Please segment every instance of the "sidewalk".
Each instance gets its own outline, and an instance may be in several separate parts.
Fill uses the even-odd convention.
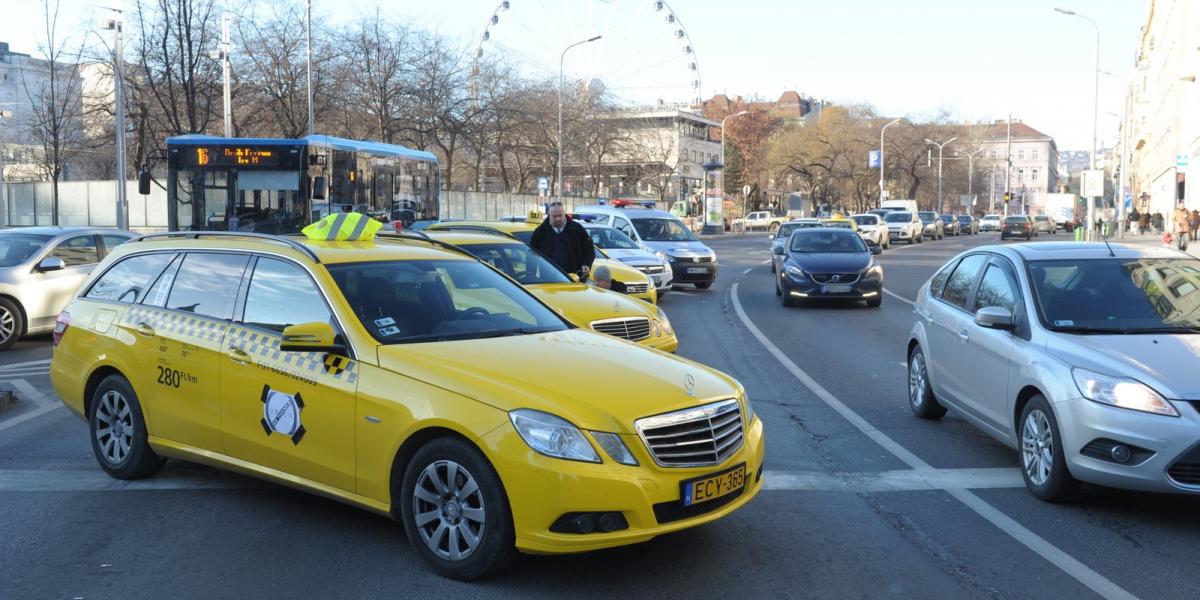
[[[1154,247],[1163,248],[1162,236],[1149,234],[1133,235],[1127,232],[1124,239],[1119,239],[1115,236],[1109,237],[1108,242],[1115,244],[1119,243],[1134,246]],[[1189,246],[1186,252],[1193,257],[1200,258],[1200,241],[1189,241]],[[1174,241],[1171,245],[1172,250],[1176,247]]]

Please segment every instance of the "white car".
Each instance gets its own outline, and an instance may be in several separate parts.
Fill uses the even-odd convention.
[[[890,237],[887,226],[879,216],[875,214],[857,214],[850,217],[857,224],[860,235],[870,244],[879,246],[886,249],[890,247]]]
[[[979,232],[1000,231],[1002,216],[996,214],[989,214],[980,219],[979,226]]]
[[[1057,226],[1053,220],[1053,219],[1045,215],[1036,215],[1034,218],[1034,226],[1038,233],[1044,233],[1053,235],[1057,230]]]
[[[885,216],[884,221],[888,228],[889,240],[905,241],[910,244],[923,242],[925,226],[916,212],[902,211],[897,211]]]

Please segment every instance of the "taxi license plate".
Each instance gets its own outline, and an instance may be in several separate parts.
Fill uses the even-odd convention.
[[[687,481],[681,483],[681,494],[684,506],[690,506],[719,498],[739,491],[745,486],[745,464],[740,464],[732,469],[719,473]]]
[[[821,287],[824,293],[836,294],[849,293],[852,289],[850,285],[826,285]]]
[[[704,273],[707,272],[707,269],[703,267],[690,267],[687,269],[687,273],[692,274]]]

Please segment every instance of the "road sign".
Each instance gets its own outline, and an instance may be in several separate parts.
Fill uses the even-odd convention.
[[[537,177],[537,187],[539,191],[549,191],[549,177]]]
[[[1086,170],[1082,172],[1082,195],[1086,197],[1103,197],[1104,193],[1104,170],[1094,169],[1096,170]]]
[[[880,160],[881,150],[869,150],[869,168],[880,168]]]
[[[749,185],[744,185],[742,189],[743,193],[744,196],[748,196],[750,194],[751,190],[751,186]]]

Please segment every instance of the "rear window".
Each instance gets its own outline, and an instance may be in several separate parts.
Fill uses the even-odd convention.
[[[1036,222],[1037,221],[1042,222],[1048,221],[1048,218],[1045,216],[1039,216],[1035,217]]]
[[[851,217],[857,224],[861,226],[866,225],[874,225],[878,224],[879,220],[878,216],[872,215],[859,215]]]
[[[170,253],[156,253],[132,256],[122,260],[106,271],[91,287],[83,297],[91,299],[130,303],[135,302],[168,264],[174,255]]]
[[[1010,216],[1005,219],[1005,223],[1028,223],[1028,217],[1018,216]]]

